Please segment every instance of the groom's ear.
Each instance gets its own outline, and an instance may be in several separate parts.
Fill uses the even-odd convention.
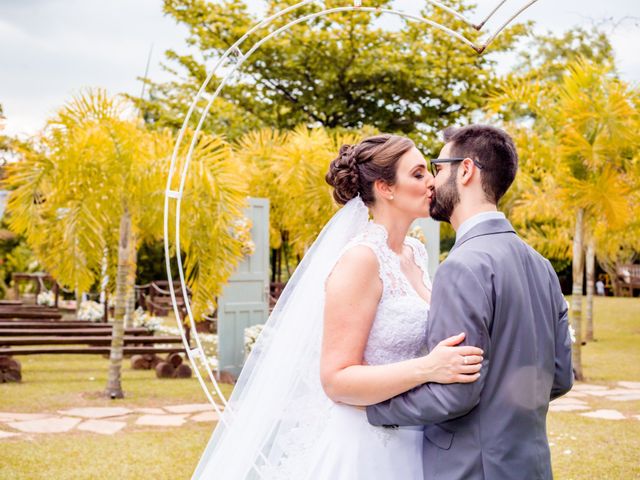
[[[474,163],[472,159],[466,157],[461,163],[457,173],[458,173],[458,177],[460,181],[463,185],[468,185],[474,175],[476,175],[478,170]]]

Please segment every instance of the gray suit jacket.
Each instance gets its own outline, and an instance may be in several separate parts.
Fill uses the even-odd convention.
[[[478,346],[484,350],[484,360],[479,381],[469,384],[425,384],[390,400],[367,408],[368,421],[374,425],[425,425],[424,458],[425,479],[527,479],[552,479],[549,448],[546,432],[546,416],[550,400],[566,393],[572,386],[571,342],[568,329],[567,308],[556,274],[548,261],[520,239],[508,220],[494,219],[479,223],[457,241],[447,259],[438,269],[435,279],[427,335],[428,348],[432,349],[444,338],[463,332],[467,335],[464,344]]]

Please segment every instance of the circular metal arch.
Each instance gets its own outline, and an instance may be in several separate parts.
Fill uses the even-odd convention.
[[[207,398],[223,422],[221,407],[212,396],[217,396],[221,403],[229,410],[227,402],[211,369],[195,327],[195,321],[188,298],[180,248],[180,211],[188,170],[199,133],[210,110],[213,103],[229,80],[252,54],[263,44],[273,37],[288,30],[295,25],[337,12],[359,11],[393,15],[419,22],[440,30],[457,39],[480,54],[485,50],[508,24],[537,0],[529,0],[480,45],[474,43],[459,33],[430,19],[397,10],[362,6],[361,0],[354,0],[352,5],[326,9],[319,0],[305,0],[280,11],[264,19],[253,26],[220,57],[200,88],[190,106],[178,135],[171,159],[164,200],[164,245],[167,274],[173,309],[188,358]],[[206,89],[217,72],[226,65],[231,68],[223,77],[203,111],[194,132],[180,173],[178,190],[173,190],[171,186],[175,175],[178,156],[190,120],[199,101],[203,98]],[[188,343],[177,303],[170,260],[169,222],[171,201],[176,201],[175,232],[175,245],[178,274],[191,332],[196,345],[193,349]],[[323,10],[293,19],[281,27],[267,34],[251,46],[243,53],[240,48],[251,34],[269,25],[278,19],[302,7],[314,3],[322,5]],[[477,30],[481,30],[485,24],[507,0],[501,0],[481,23],[474,23],[458,12],[434,0],[425,0],[429,3],[443,10]],[[205,371],[214,388],[213,393],[208,389],[200,367]],[[236,62],[229,61],[232,56],[238,57]]]

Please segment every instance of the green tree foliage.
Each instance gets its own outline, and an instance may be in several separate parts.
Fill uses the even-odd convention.
[[[519,50],[519,63],[514,69],[516,76],[527,72],[534,78],[545,78],[559,82],[567,71],[568,66],[580,58],[588,60],[595,64],[613,66],[613,49],[607,34],[603,31],[596,28],[587,29],[582,27],[576,27],[557,35],[550,32],[529,37],[526,47]]]
[[[240,72],[223,92],[206,123],[206,129],[235,136],[240,132],[259,126],[288,130],[302,124],[335,128],[359,129],[366,123],[381,131],[405,133],[424,145],[431,145],[438,130],[463,119],[468,119],[471,112],[481,106],[486,90],[496,79],[489,56],[477,56],[473,50],[439,30],[414,21],[399,21],[398,28],[382,28],[379,15],[362,12],[341,12],[298,24],[267,42],[243,64]],[[207,69],[238,39],[259,20],[242,0],[211,2],[199,0],[165,0],[164,11],[189,29],[188,43],[198,50],[198,54],[179,54],[173,50],[166,52],[172,70],[182,78],[168,83],[150,83],[151,99],[140,102],[150,121],[175,128],[182,123],[185,106],[206,77]],[[478,38],[478,33],[449,14],[425,2],[423,15],[448,26],[472,39]],[[515,42],[528,29],[523,25],[516,25],[505,31],[491,47],[491,51],[502,52],[514,48]],[[286,23],[281,19],[270,26],[257,32],[249,38],[249,45]],[[451,0],[444,3],[471,16],[473,10],[467,0]],[[270,1],[267,8],[269,15],[296,2],[289,1]],[[316,11],[321,7],[311,4],[297,11],[298,17]],[[389,8],[391,1],[377,0],[368,4]],[[345,6],[345,2],[327,1],[327,7]],[[219,82],[215,81],[208,89],[209,95]]]

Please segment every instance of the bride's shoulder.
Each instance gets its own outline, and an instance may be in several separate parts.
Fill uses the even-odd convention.
[[[337,261],[327,278],[325,286],[332,286],[340,290],[354,285],[368,282],[378,278],[378,262],[377,257],[372,249],[365,244],[357,244],[347,247]]]
[[[344,268],[349,269],[353,269],[357,271],[373,269],[377,269],[378,263],[377,257],[371,245],[364,243],[354,243],[346,247],[339,259],[336,266],[340,265]]]

